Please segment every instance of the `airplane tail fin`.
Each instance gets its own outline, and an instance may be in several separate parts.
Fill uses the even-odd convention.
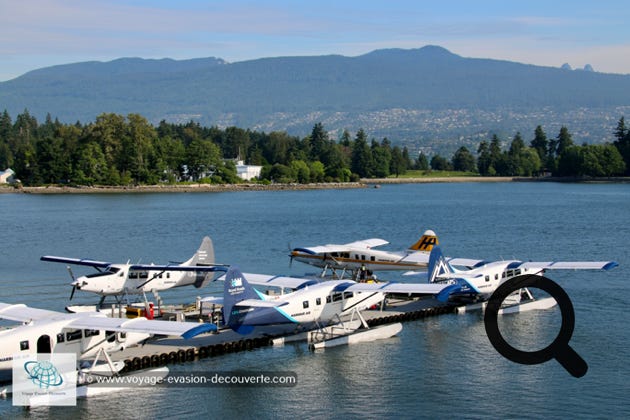
[[[248,299],[261,299],[255,289],[249,284],[240,270],[236,267],[230,267],[225,276],[224,287],[224,291],[223,308],[225,321],[230,328],[241,334],[247,334],[253,330],[253,326],[247,325],[243,325],[243,321],[246,315],[255,308],[248,307],[238,307],[238,302]]]
[[[212,240],[207,236],[203,238],[203,240],[199,248],[193,256],[187,261],[181,265],[213,265],[215,261],[214,249]],[[194,286],[197,288],[204,286],[212,277],[212,273],[205,273],[199,272],[195,274]]]
[[[432,250],[436,246],[438,245],[438,238],[434,231],[430,230],[427,230],[418,241],[409,247],[408,251],[424,251],[428,252]]]
[[[446,260],[439,246],[433,246],[429,259],[428,269],[429,277],[428,276],[429,283],[434,283],[437,277],[443,274],[455,273],[455,271],[452,267]]]
[[[215,257],[213,243],[211,239],[207,236],[203,238],[201,245],[193,256],[187,261],[182,264],[184,265],[210,265],[215,264]]]

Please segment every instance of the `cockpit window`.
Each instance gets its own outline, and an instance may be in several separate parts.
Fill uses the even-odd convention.
[[[86,275],[85,277],[90,278],[95,278],[97,277],[111,275],[116,273],[120,271],[120,268],[116,267],[109,267],[108,269],[104,271]]]

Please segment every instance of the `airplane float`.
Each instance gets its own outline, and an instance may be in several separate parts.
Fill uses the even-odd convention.
[[[441,284],[449,286],[442,291],[441,297],[448,297],[448,301],[452,303],[469,303],[486,302],[497,288],[506,281],[519,275],[537,275],[542,276],[546,270],[609,270],[619,265],[613,261],[572,261],[538,262],[511,260],[492,261],[458,258],[445,258],[439,246],[435,246],[431,251],[428,272],[428,283],[433,284]],[[505,300],[504,304],[518,305],[520,303],[533,300],[531,292],[525,288],[515,292]],[[541,306],[533,309],[545,308]],[[551,301],[555,302],[552,297]]]
[[[40,260],[54,262],[93,267],[99,272],[75,278],[70,270],[73,279],[70,300],[74,295],[76,289],[97,294],[101,296],[100,307],[107,296],[114,296],[119,303],[122,297],[126,298],[130,295],[142,295],[149,291],[160,291],[172,288],[192,285],[198,288],[206,284],[209,279],[208,273],[227,270],[224,266],[214,264],[214,251],[212,242],[209,237],[204,237],[200,247],[190,259],[180,264],[155,265],[151,264],[115,264],[110,262],[53,256],[42,256]]]
[[[319,326],[328,324],[332,321],[339,322],[341,316],[364,310],[382,302],[387,293],[407,293],[423,295],[438,295],[448,286],[444,284],[397,283],[393,282],[371,283],[342,280],[318,281],[311,279],[253,274],[242,274],[238,268],[232,266],[225,275],[218,278],[225,281],[223,297],[206,297],[200,301],[223,305],[223,313],[226,324],[235,331],[242,334],[248,334],[257,326],[284,324],[309,325]],[[251,285],[297,289],[293,292],[277,295],[265,295]]]
[[[216,325],[207,323],[201,324],[197,323],[149,320],[145,318],[110,318],[99,312],[72,314],[34,308],[21,304],[0,303],[0,319],[22,322],[24,324],[0,330],[0,382],[11,381],[13,359],[15,355],[34,353],[75,353],[78,361],[92,359],[103,353],[118,351],[141,342],[154,335],[180,335],[184,338],[190,338],[202,333],[216,330]],[[110,366],[112,361],[106,356]]]
[[[338,269],[352,272],[356,279],[360,276],[361,272],[372,271],[407,270],[416,270],[427,267],[430,252],[433,247],[438,244],[438,238],[432,230],[427,230],[417,242],[412,245],[404,252],[393,252],[373,249],[376,247],[388,244],[386,240],[375,238],[357,241],[341,245],[330,244],[321,246],[294,248],[290,254],[291,261],[295,260],[321,268],[322,268],[322,278],[330,268],[335,275]]]

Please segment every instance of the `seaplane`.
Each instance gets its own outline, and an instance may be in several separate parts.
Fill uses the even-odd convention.
[[[214,264],[214,251],[211,239],[206,236],[195,254],[188,260],[180,264],[174,263],[164,265],[146,264],[119,264],[103,261],[52,256],[41,256],[41,261],[53,262],[94,267],[98,272],[75,278],[72,270],[68,268],[73,281],[70,299],[72,299],[76,290],[98,294],[101,298],[98,307],[102,306],[105,298],[112,295],[119,304],[125,298],[128,302],[129,295],[143,295],[147,292],[157,292],[172,288],[192,285],[197,288],[204,286],[212,277],[209,273],[226,270],[225,266]]]
[[[435,295],[444,300],[440,293],[449,285],[437,283],[407,283],[385,282],[379,283],[357,282],[350,280],[336,280],[320,281],[312,279],[247,273],[243,274],[237,267],[231,266],[225,275],[217,278],[224,281],[223,297],[206,297],[201,299],[202,303],[222,304],[225,322],[232,329],[241,334],[250,334],[256,326],[288,324],[305,327],[316,327],[340,321],[341,316],[355,314],[381,303],[387,293],[402,293],[422,295]],[[295,290],[284,294],[264,294],[252,285]]]
[[[13,358],[17,356],[31,354],[72,353],[76,354],[77,361],[90,361],[104,354],[113,375],[125,366],[114,366],[108,354],[139,343],[155,335],[180,336],[187,339],[206,332],[216,331],[216,324],[150,320],[143,318],[111,318],[100,312],[88,312],[73,314],[29,307],[23,304],[0,303],[0,319],[21,322],[16,327],[0,329],[0,382],[11,382]]]
[[[443,301],[456,304],[467,304],[462,306],[458,312],[474,309],[483,309],[493,292],[503,283],[512,278],[523,275],[536,275],[541,276],[548,270],[602,270],[607,271],[619,265],[614,261],[559,261],[539,262],[512,260],[491,261],[461,258],[448,258],[444,256],[440,247],[436,246],[431,250],[428,271],[428,284],[441,284],[447,286],[440,295]],[[521,312],[525,310],[536,309],[545,309],[555,305],[555,300],[551,298],[542,299],[537,302],[532,294],[526,287],[516,291],[505,299],[503,308],[499,313]]]
[[[336,277],[342,278],[346,271],[350,271],[355,279],[368,276],[368,272],[398,270],[417,270],[427,267],[430,252],[433,247],[438,244],[438,238],[432,230],[426,230],[420,239],[403,252],[393,252],[373,249],[377,247],[389,244],[389,242],[378,238],[367,239],[339,245],[331,244],[320,246],[294,248],[289,255],[291,259],[322,268],[321,277],[325,276],[330,269],[336,276],[336,270],[342,270],[341,275]]]

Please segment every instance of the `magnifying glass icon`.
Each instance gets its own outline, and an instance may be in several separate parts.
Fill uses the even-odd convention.
[[[566,292],[556,283],[552,280],[543,276],[533,275],[521,275],[508,280],[499,286],[490,297],[485,311],[484,322],[487,335],[491,343],[498,352],[506,358],[514,362],[528,365],[543,363],[554,358],[573,376],[577,378],[584,376],[588,369],[588,365],[569,345],[569,341],[573,333],[575,321],[575,316],[572,303]],[[540,289],[548,293],[559,305],[562,317],[562,322],[559,334],[549,346],[537,351],[528,352],[517,349],[509,344],[502,336],[498,326],[498,312],[504,299],[513,292],[525,287],[531,287]]]

